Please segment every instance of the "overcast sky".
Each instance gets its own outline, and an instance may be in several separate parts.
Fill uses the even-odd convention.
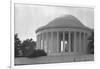
[[[36,32],[35,34],[36,29],[37,29],[41,26],[48,24],[48,23],[57,17],[58,17],[69,14],[73,15],[79,19],[82,23],[90,28],[93,28],[94,24],[94,10],[91,8],[87,8],[71,7],[65,7],[55,6],[35,5],[19,4],[15,4],[15,33],[18,33],[19,38],[22,40],[24,40],[28,38],[31,38],[36,41]]]

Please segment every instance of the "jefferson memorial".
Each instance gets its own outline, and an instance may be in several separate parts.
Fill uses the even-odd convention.
[[[37,49],[42,49],[49,55],[56,55],[71,54],[87,54],[88,43],[88,39],[87,39],[91,34],[91,29],[83,25],[75,16],[69,15],[64,15],[66,16],[58,17],[56,18],[46,25],[41,27],[36,30],[37,38]]]

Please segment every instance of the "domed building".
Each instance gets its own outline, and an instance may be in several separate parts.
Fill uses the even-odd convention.
[[[87,54],[88,41],[87,39],[91,34],[91,29],[85,26],[74,16],[70,15],[65,15],[67,16],[59,17],[57,18],[52,21],[46,25],[41,27],[36,30],[37,38],[37,47],[38,49],[42,49],[46,52],[47,52],[48,55],[56,55],[71,54]]]

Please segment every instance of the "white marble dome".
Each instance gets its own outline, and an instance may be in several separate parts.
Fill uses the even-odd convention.
[[[74,28],[85,29],[89,30],[89,28],[83,25],[75,16],[69,15],[64,15],[66,16],[59,17],[53,20],[49,23],[47,25],[43,26],[36,30],[36,32],[40,31],[41,30],[53,28]]]

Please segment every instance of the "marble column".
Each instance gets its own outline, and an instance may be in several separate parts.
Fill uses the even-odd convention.
[[[84,45],[83,50],[85,54],[85,52],[86,43],[85,36],[85,31],[83,35]]]
[[[79,32],[79,53],[81,53],[81,32]]]
[[[37,44],[39,43],[38,40],[38,36],[37,34],[36,38],[37,36],[36,46],[37,50],[39,45]]]
[[[59,52],[59,32],[57,32],[57,52]]]
[[[44,49],[44,44],[43,33],[41,33],[42,37],[41,48]]]
[[[47,43],[47,53],[49,53],[49,39],[48,32],[46,33]]]
[[[74,50],[75,54],[77,51],[76,42],[77,44],[76,40],[77,42],[76,37],[76,32],[74,32]]]
[[[41,34],[39,34],[39,49],[41,49]]]
[[[65,52],[65,32],[63,32],[63,52]]]
[[[69,47],[68,45],[69,51],[70,53],[71,51],[71,32],[69,30],[68,34],[69,38],[68,36]]]
[[[83,53],[85,53],[85,33],[83,31]]]
[[[40,47],[42,50],[42,32],[40,35]]]
[[[41,34],[39,34],[39,46],[41,50]]]
[[[87,53],[87,43],[88,45],[87,38],[87,33],[85,33],[85,53]]]
[[[40,38],[40,34],[38,34],[37,39],[37,43],[38,49],[40,49],[39,40],[40,40],[39,36]]]
[[[51,53],[53,53],[53,42],[54,44],[53,39],[53,32],[51,32]]]
[[[82,31],[81,38],[82,41],[81,44],[82,42],[81,46],[82,54],[84,52],[84,48],[83,50],[84,46],[84,33]]]

